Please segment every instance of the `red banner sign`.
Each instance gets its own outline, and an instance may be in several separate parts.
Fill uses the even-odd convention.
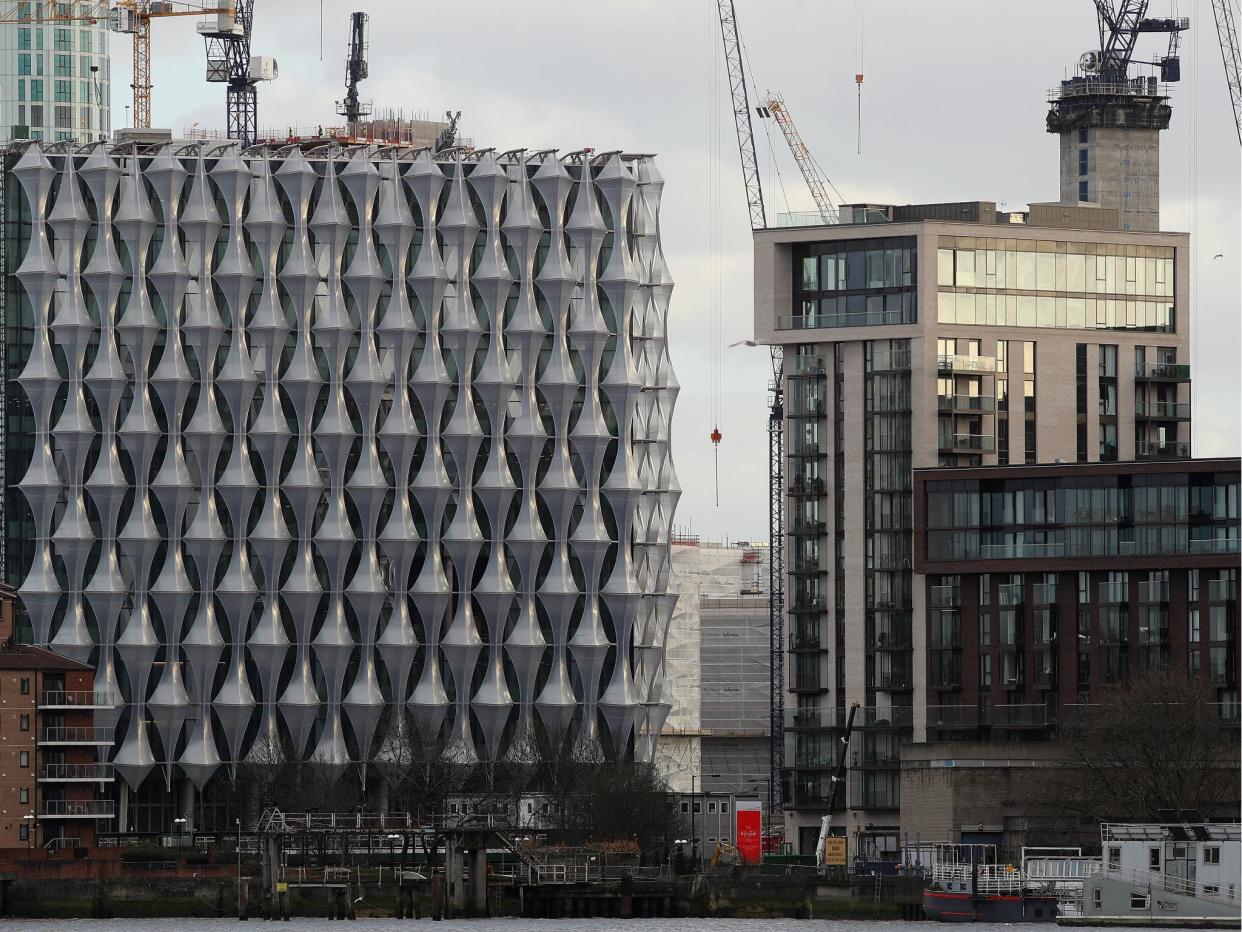
[[[738,851],[742,860],[747,863],[757,863],[761,860],[762,846],[762,815],[759,802],[737,801],[736,806],[736,834]]]

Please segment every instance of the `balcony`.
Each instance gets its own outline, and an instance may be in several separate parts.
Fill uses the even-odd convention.
[[[1190,457],[1190,443],[1186,441],[1164,441],[1136,441],[1136,459],[1185,459]]]
[[[883,691],[905,691],[912,688],[912,673],[908,670],[895,670],[876,674],[876,689]]]
[[[791,562],[790,568],[790,572],[794,574],[803,575],[825,574],[829,571],[827,567],[820,559],[796,559]]]
[[[1023,586],[1020,584],[1002,584],[997,587],[997,604],[1001,607],[1016,607],[1021,606],[1024,602]]]
[[[793,521],[790,529],[790,533],[796,535],[812,535],[817,536],[826,534],[827,530],[827,522],[820,520],[798,518]]]
[[[1191,420],[1191,403],[1156,401],[1137,404],[1135,415],[1138,420],[1162,420],[1185,421]]]
[[[115,778],[114,766],[109,763],[86,763],[84,764],[44,764],[37,770],[37,781],[42,782],[112,782]]]
[[[914,323],[899,309],[893,310],[865,311],[850,313],[823,314],[817,313],[777,317],[776,330],[792,330],[870,326],[896,325]]]
[[[819,708],[811,710],[794,710],[791,716],[787,716],[786,721],[791,723],[793,728],[800,729],[831,727],[831,716],[825,716]]]
[[[1151,604],[1160,604],[1169,602],[1169,582],[1160,580],[1141,581],[1138,585],[1138,595],[1140,603]]]
[[[995,438],[989,435],[973,434],[954,434],[947,436],[940,436],[939,447],[940,452],[965,453],[993,452],[995,448]]]
[[[119,703],[118,697],[109,693],[97,693],[91,690],[48,690],[40,694],[38,704],[39,710],[63,710],[92,709],[105,710],[115,708]]]
[[[1041,606],[1055,605],[1057,602],[1057,585],[1054,583],[1037,583],[1032,586],[1032,601],[1034,605]]]
[[[45,745],[111,745],[114,739],[113,728],[99,726],[49,726],[41,730],[38,737],[39,743]]]
[[[795,598],[790,606],[790,610],[795,613],[811,613],[826,612],[828,607],[825,601],[819,598],[803,598]]]
[[[1106,605],[1111,604],[1124,604],[1129,602],[1128,587],[1125,582],[1101,582],[1098,586],[1098,603]]]
[[[1197,538],[1191,537],[1188,543],[1188,552],[1194,554],[1237,554],[1240,549],[1240,541],[1236,538],[1219,537]]]
[[[823,356],[791,355],[786,355],[783,360],[783,372],[787,378],[826,377],[826,369]]]
[[[1238,597],[1238,590],[1237,581],[1232,579],[1218,579],[1208,581],[1208,598],[1211,603],[1219,603],[1236,602]]]
[[[942,373],[961,373],[976,374],[981,373],[990,374],[995,372],[996,366],[995,358],[991,357],[960,355],[939,355],[937,361],[937,370]]]
[[[826,686],[817,675],[813,676],[795,676],[790,683],[790,692],[821,692],[826,690]]]
[[[964,730],[972,730],[976,728],[978,723],[978,708],[973,705],[928,705],[927,710],[927,726],[929,730],[947,731]]]
[[[1165,363],[1161,364],[1136,366],[1135,380],[1140,381],[1190,382],[1191,378],[1189,365],[1184,364]]]
[[[792,496],[820,496],[826,494],[827,487],[826,482],[822,478],[806,479],[800,476],[792,481],[787,490],[788,494]]]
[[[43,800],[39,807],[38,814],[40,818],[73,818],[110,819],[115,817],[115,803],[111,800],[83,800],[79,801],[65,800]]]
[[[862,709],[863,714],[861,724],[865,727],[882,729],[887,728],[908,728],[913,726],[913,709],[909,706],[893,706],[888,708],[872,707],[866,707]],[[856,724],[860,723],[856,719]]]
[[[957,608],[961,606],[961,596],[960,587],[945,585],[930,587],[930,603],[933,608]]]
[[[995,402],[992,396],[952,394],[952,395],[938,395],[938,412],[943,413],[948,413],[968,415],[993,413],[995,406]]]
[[[873,649],[877,651],[903,651],[911,648],[911,636],[909,630],[892,629],[894,630],[879,630],[875,632],[872,642]]]
[[[1046,706],[1042,704],[1009,704],[995,706],[992,724],[997,727],[1014,728],[1045,728],[1054,723],[1049,718]]]
[[[813,634],[807,633],[794,633],[790,638],[789,651],[817,651],[821,649],[821,639],[817,633]]]

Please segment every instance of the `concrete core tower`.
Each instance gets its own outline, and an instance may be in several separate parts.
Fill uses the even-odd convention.
[[[1168,84],[1179,79],[1178,37],[1189,25],[1188,19],[1147,19],[1147,0],[1096,0],[1100,31],[1100,48],[1081,55],[1078,75],[1063,82],[1052,94],[1046,129],[1060,136],[1060,199],[1062,203],[1088,202],[1119,210],[1121,230],[1159,231],[1159,133],[1170,125],[1172,110],[1168,103]],[[1159,60],[1159,75],[1129,76],[1134,47],[1140,33],[1167,33],[1170,37],[1169,52]]]

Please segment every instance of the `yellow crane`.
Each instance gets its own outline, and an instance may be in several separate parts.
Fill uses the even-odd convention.
[[[221,21],[211,27],[216,31],[228,30],[227,23],[235,16],[235,0],[223,0],[213,5],[166,0],[70,0],[10,0],[0,3],[0,22],[17,24],[71,22],[96,24],[106,20],[112,31],[133,35],[133,89],[134,127],[150,128],[151,122],[151,20],[156,18],[218,15]]]

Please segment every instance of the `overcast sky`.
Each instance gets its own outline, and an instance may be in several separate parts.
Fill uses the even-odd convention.
[[[324,1],[321,57],[320,4],[314,0],[256,0],[253,52],[277,57],[282,77],[260,88],[260,127],[335,123],[334,101],[342,97],[349,13],[361,7],[371,14],[370,76],[361,93],[380,106],[438,114],[449,108],[463,110],[463,130],[479,147],[625,150],[658,153],[666,185],[661,222],[664,247],[676,284],[670,316],[670,347],[682,389],[674,424],[674,452],[684,492],[676,523],[710,538],[767,538],[766,352],[761,349],[725,349],[721,391],[713,398],[708,333],[711,294],[720,294],[725,344],[752,336],[751,238],[724,80],[715,0],[554,0],[429,2],[408,0]],[[867,0],[862,33],[863,145],[857,154],[855,74],[859,69],[859,8],[864,0],[735,0],[741,32],[758,85],[781,91],[808,145],[846,200],[886,203],[993,200],[1012,208],[1058,197],[1057,138],[1045,133],[1046,93],[1096,40],[1094,6],[1087,0],[936,0]],[[1162,226],[1193,234],[1195,454],[1238,455],[1240,446],[1239,152],[1209,3],[1181,1],[1179,12],[1194,19],[1183,45],[1182,83],[1175,93],[1172,128],[1162,136]],[[153,125],[175,129],[224,126],[224,87],[205,83],[204,50],[190,19],[155,22]],[[757,129],[770,213],[814,206],[782,144],[776,177],[763,133]],[[129,41],[113,36],[113,124],[122,124],[131,81]],[[720,410],[720,507],[713,503],[711,429],[713,411]],[[1148,37],[1141,49],[1155,58],[1163,43]],[[1153,0],[1151,15],[1167,15],[1170,0]],[[708,233],[708,216],[720,217],[715,243]]]

